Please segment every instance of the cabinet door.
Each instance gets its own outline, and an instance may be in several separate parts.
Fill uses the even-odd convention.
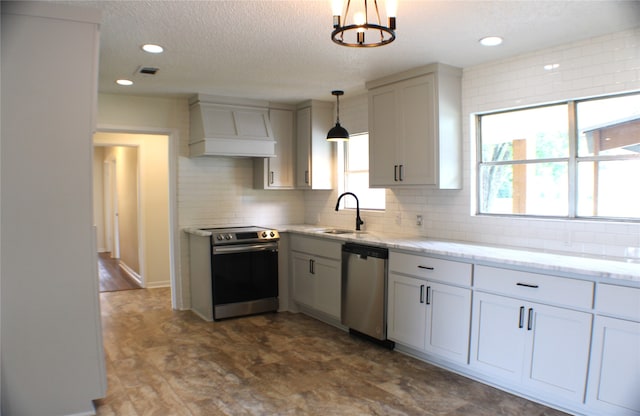
[[[296,122],[296,142],[297,146],[296,155],[296,187],[303,189],[311,189],[311,163],[311,107],[307,107],[297,111]]]
[[[508,380],[521,381],[526,338],[526,314],[524,303],[519,300],[475,291],[473,305],[473,317],[470,365],[480,371]]]
[[[293,299],[298,302],[310,307],[314,307],[315,289],[315,279],[311,272],[311,258],[307,255],[301,253],[291,252],[293,291]]]
[[[466,364],[468,360],[471,312],[471,290],[438,283],[428,282],[425,295],[427,307],[427,329],[425,351],[445,357],[454,361]]]
[[[434,74],[429,74],[397,84],[398,101],[397,118],[402,129],[402,136],[399,160],[400,164],[399,171],[401,185],[435,185],[437,179],[436,175],[437,167],[435,115],[436,110],[435,103]]]
[[[341,316],[341,264],[339,261],[314,257],[313,260],[312,271],[315,281],[315,309],[325,313],[339,320]]]
[[[396,119],[396,94],[393,87],[384,87],[370,91],[368,98],[369,116],[369,187],[382,187],[392,185],[398,180],[397,173],[399,163],[396,159],[396,144],[400,137],[400,127]]]
[[[387,324],[388,338],[400,343],[424,351],[427,320],[426,315],[426,305],[425,301],[426,291],[426,282],[422,280],[390,273],[388,281],[388,305]]]
[[[619,319],[597,316],[594,322],[593,343],[587,400],[587,404],[590,408],[595,409],[602,415],[636,416],[640,415],[640,323]]]
[[[524,384],[529,385],[537,391],[544,391],[579,402],[583,401],[586,383],[591,332],[592,314],[538,304],[529,304],[527,308],[527,321],[531,316],[532,322],[527,322],[526,327],[529,340],[525,357],[525,368],[527,372],[524,376]]]
[[[293,188],[294,184],[293,170],[293,112],[289,110],[270,109],[269,114],[274,136],[276,140],[275,151],[277,157],[268,158],[268,188],[288,189]]]

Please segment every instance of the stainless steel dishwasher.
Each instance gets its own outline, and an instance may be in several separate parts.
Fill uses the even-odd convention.
[[[362,335],[389,348],[393,348],[394,344],[386,339],[386,310],[387,266],[388,252],[386,248],[375,247],[351,243],[347,243],[342,246],[342,279],[341,320],[342,324],[348,327],[351,333]]]

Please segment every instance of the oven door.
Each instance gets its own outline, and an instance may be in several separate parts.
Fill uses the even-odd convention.
[[[253,301],[270,298],[278,298],[278,242],[219,246],[213,246],[212,265],[212,287],[214,307],[220,305]]]

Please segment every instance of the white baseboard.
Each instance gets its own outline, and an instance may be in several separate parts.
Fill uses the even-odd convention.
[[[146,286],[146,288],[160,288],[169,287],[171,286],[171,282],[169,281],[159,281],[161,282],[156,282],[148,283]]]
[[[123,262],[121,261],[120,260],[119,265],[125,273],[126,273],[139,284],[143,287],[141,276],[131,268]]]

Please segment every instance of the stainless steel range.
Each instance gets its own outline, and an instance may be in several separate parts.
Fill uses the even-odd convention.
[[[205,260],[203,237],[192,236],[190,240],[190,258],[192,282],[192,306],[196,312],[206,319],[216,320],[259,313],[277,311],[278,307],[278,248],[279,234],[277,230],[251,226],[249,227],[215,228],[200,229],[211,234],[207,243],[207,255]],[[209,286],[205,280],[211,281]]]

